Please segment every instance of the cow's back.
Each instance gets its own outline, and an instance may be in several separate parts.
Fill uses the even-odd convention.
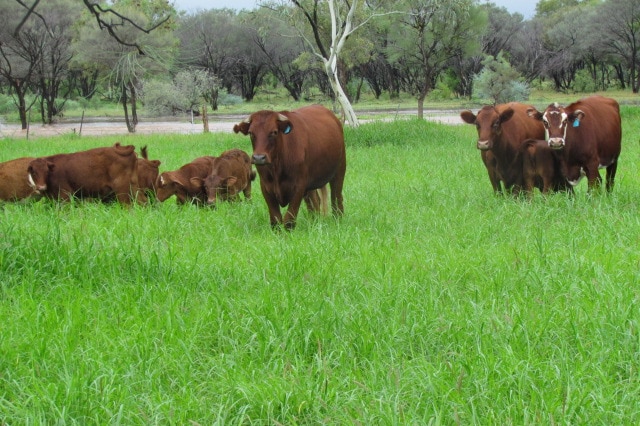
[[[137,158],[132,145],[126,146],[116,145],[109,147],[104,147],[64,154],[58,154],[44,158],[56,166],[49,173],[48,193],[56,197],[61,192],[72,194],[82,197],[107,198],[114,194],[120,199],[124,200],[124,194],[129,194],[137,189]]]
[[[530,119],[527,110],[534,107],[517,102],[510,102],[512,103],[502,104],[495,107],[501,112],[509,108],[513,109],[514,113],[511,119],[503,123],[501,136],[502,142],[512,147],[517,151],[524,140],[529,139],[544,139],[545,133],[544,127],[540,121]]]
[[[597,153],[600,164],[608,164],[617,159],[621,151],[621,120],[618,102],[613,99],[601,96],[591,96],[580,100],[568,106],[566,110],[573,112],[580,110],[584,112],[585,116],[579,123],[568,123],[566,141],[570,144],[567,148],[571,154],[579,157],[593,153]]]
[[[28,179],[28,167],[30,162],[36,158],[33,157],[24,157],[0,163],[0,200],[10,201],[23,199],[29,197],[35,193],[33,189],[29,184]]]
[[[305,146],[305,155],[304,162],[307,169],[307,176],[309,180],[307,185],[308,189],[315,189],[323,186],[341,169],[346,168],[346,154],[342,124],[333,112],[320,105],[314,105],[301,108],[285,113],[295,128],[287,142],[291,145]],[[294,146],[291,146],[290,149],[298,149]]]

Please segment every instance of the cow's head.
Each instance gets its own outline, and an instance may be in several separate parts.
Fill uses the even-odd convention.
[[[582,110],[571,111],[561,106],[557,102],[549,105],[543,113],[531,108],[527,112],[530,117],[542,121],[545,128],[545,138],[548,142],[549,146],[554,149],[562,149],[566,143],[567,130],[570,126],[575,127],[579,127],[581,121],[585,115]]]
[[[461,117],[464,122],[475,125],[478,133],[477,148],[483,151],[489,150],[493,148],[494,140],[500,136],[502,132],[502,124],[513,117],[514,110],[510,107],[501,112],[493,106],[484,106],[476,115],[468,110],[460,112]]]
[[[173,195],[175,195],[179,203],[186,203],[188,192],[191,188],[192,183],[188,180],[186,180],[178,173],[171,171],[167,172],[164,172],[157,177],[156,184],[156,196],[158,201],[162,202],[164,201]]]
[[[214,206],[218,199],[225,200],[229,197],[235,195],[234,186],[237,181],[237,178],[233,176],[228,176],[224,177],[216,174],[212,174],[204,179],[196,178],[192,178],[193,184],[200,184],[207,196],[207,204]]]
[[[40,193],[45,190],[46,192],[48,175],[55,167],[53,163],[43,158],[37,158],[29,163],[28,170],[28,184],[35,192]]]
[[[242,133],[250,136],[253,148],[252,163],[259,166],[271,164],[277,152],[277,148],[281,141],[283,136],[288,134],[293,130],[293,126],[286,115],[272,111],[260,111],[255,113],[240,123],[234,126],[234,133]]]

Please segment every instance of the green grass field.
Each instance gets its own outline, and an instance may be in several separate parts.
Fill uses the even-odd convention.
[[[587,194],[584,181],[572,199],[565,194],[516,199],[494,195],[475,144],[475,128],[410,121],[366,124],[346,131],[348,161],[344,218],[312,217],[303,208],[294,232],[272,232],[257,181],[252,201],[220,205],[217,209],[177,206],[173,198],[162,204],[129,208],[90,202],[62,204],[43,201],[0,205],[0,425],[42,425],[381,424],[640,424],[640,181],[640,108],[627,106],[623,108],[623,151],[613,194]],[[233,134],[137,136],[119,138],[123,143],[149,146],[150,158],[162,160],[161,170],[172,170],[200,155],[215,155],[233,146],[251,152],[248,138]],[[27,155],[45,155],[113,144],[114,138],[66,137],[43,140],[0,140],[0,161]]]

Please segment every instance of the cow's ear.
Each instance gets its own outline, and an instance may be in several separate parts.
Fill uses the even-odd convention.
[[[249,130],[250,123],[247,119],[241,122],[241,123],[234,125],[233,131],[236,133],[241,133],[245,135],[247,135]]]
[[[292,123],[288,120],[279,120],[277,124],[278,128],[279,131],[285,134],[289,134],[293,128]]]
[[[514,111],[512,108],[508,108],[500,114],[500,122],[503,123],[511,119],[514,113]]]
[[[199,177],[191,177],[189,181],[190,181],[190,183],[196,187],[201,188],[204,186],[204,179],[203,179]],[[180,184],[182,185],[181,182]]]
[[[543,114],[535,109],[536,108],[528,108],[527,111],[526,110],[528,116],[534,119],[541,121],[543,116]]]
[[[229,187],[233,185],[237,182],[237,178],[234,176],[230,176],[225,179],[224,180],[224,185],[227,187]]]
[[[477,116],[474,114],[469,110],[465,110],[460,113],[460,115],[463,121],[469,124],[475,124]]]
[[[581,110],[576,110],[568,116],[568,121],[571,123],[573,127],[578,127],[580,123],[581,120],[585,117],[585,113]]]

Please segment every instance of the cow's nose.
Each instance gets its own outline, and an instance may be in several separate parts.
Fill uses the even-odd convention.
[[[478,140],[477,143],[477,148],[480,150],[484,151],[489,150],[490,146],[489,145],[489,141],[487,140]]]
[[[548,143],[549,147],[553,149],[560,149],[564,147],[565,143],[564,139],[562,138],[549,138]]]
[[[252,157],[252,163],[256,165],[262,165],[266,164],[266,155],[264,154],[253,154]]]

